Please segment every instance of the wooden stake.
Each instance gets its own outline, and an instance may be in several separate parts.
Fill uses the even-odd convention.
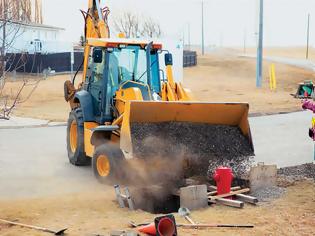
[[[211,200],[214,200],[227,197],[233,196],[237,194],[241,194],[245,193],[250,192],[250,189],[248,188],[244,189],[242,189],[237,191],[233,191],[229,193],[215,196],[211,196],[207,197]]]
[[[207,194],[208,196],[212,196],[217,194],[216,188],[215,186],[215,191],[209,192]],[[231,191],[236,191],[241,189],[241,187],[239,186],[235,187],[233,187],[232,186]]]

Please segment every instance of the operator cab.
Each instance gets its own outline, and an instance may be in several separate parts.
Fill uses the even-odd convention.
[[[115,99],[120,90],[123,96],[124,91],[131,89],[139,91],[140,96],[135,96],[134,100],[157,100],[161,91],[160,69],[159,62],[159,56],[158,51],[162,49],[162,45],[148,42],[119,39],[119,41],[114,41],[110,39],[88,39],[87,43],[90,48],[89,60],[85,78],[84,89],[90,92],[92,98],[94,114],[98,123],[110,122],[114,119],[115,107]]]

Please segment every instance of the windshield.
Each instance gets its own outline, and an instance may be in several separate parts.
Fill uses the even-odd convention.
[[[123,49],[115,48],[109,54],[109,78],[112,83],[113,87],[117,89],[121,83],[131,80],[137,82],[148,84],[147,59],[146,54],[146,50],[138,46],[129,46]],[[157,53],[151,53],[151,76],[153,83],[153,91],[159,92],[160,88],[158,57]]]

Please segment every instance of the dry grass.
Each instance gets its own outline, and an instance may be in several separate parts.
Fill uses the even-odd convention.
[[[184,70],[184,85],[192,90],[196,98],[203,101],[216,102],[250,102],[250,113],[275,113],[280,112],[295,111],[300,109],[300,101],[292,98],[290,94],[296,92],[297,84],[305,80],[315,80],[315,73],[306,70],[290,66],[280,64],[276,64],[276,73],[278,84],[278,88],[276,92],[271,92],[268,87],[268,68],[270,63],[264,62],[264,85],[262,89],[255,88],[255,59],[240,58],[232,55],[220,54],[214,54],[203,57],[200,57],[198,66]],[[69,108],[63,97],[63,82],[71,77],[68,75],[58,75],[49,78],[43,81],[39,84],[38,88],[27,102],[20,105],[15,111],[15,115],[29,117],[44,119],[55,121],[64,121],[68,118]],[[8,93],[15,90],[20,86],[19,82],[9,82],[6,89]],[[23,94],[27,94],[27,88]]]

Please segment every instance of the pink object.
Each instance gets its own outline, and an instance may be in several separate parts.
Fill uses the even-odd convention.
[[[219,195],[229,193],[231,192],[231,187],[234,176],[233,177],[232,169],[227,167],[220,167],[216,169],[214,176],[214,180],[216,181],[217,189],[217,194]]]
[[[314,114],[315,112],[315,103],[312,102],[308,100],[304,100],[303,103],[302,108],[305,110],[309,110],[313,112]]]

